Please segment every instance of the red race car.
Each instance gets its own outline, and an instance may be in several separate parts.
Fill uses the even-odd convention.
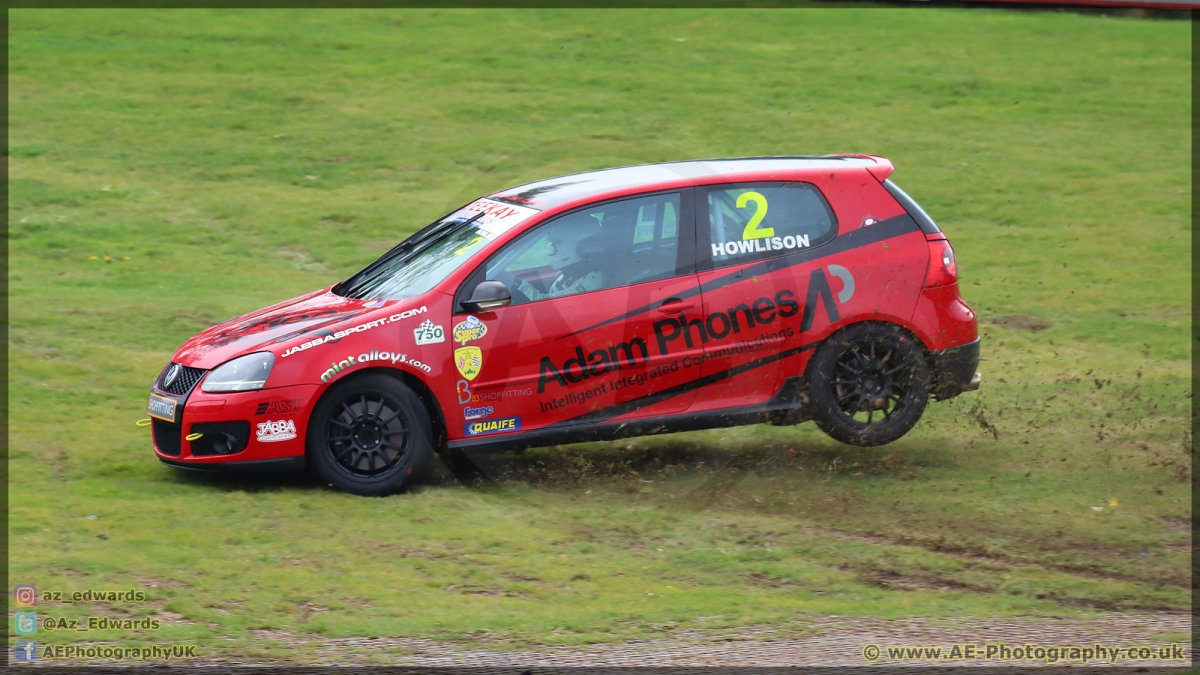
[[[530,447],[759,423],[790,425],[810,420],[840,442],[870,447],[899,439],[918,422],[930,398],[945,399],[979,387],[977,317],[960,297],[954,251],[930,217],[888,178],[894,169],[887,159],[865,155],[698,160],[617,168],[565,176],[505,189],[466,205],[422,229],[346,281],[211,327],[183,345],[155,382],[149,402],[155,451],[163,464],[206,470],[308,466],[339,490],[376,496],[400,490],[420,473],[433,453]]]

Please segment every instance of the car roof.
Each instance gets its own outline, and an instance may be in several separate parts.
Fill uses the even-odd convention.
[[[565,175],[524,184],[498,191],[489,195],[489,199],[545,210],[592,196],[622,191],[642,186],[660,186],[664,188],[718,182],[720,178],[731,177],[739,174],[789,172],[808,169],[834,171],[841,169],[866,168],[882,182],[891,172],[893,167],[887,159],[869,155],[837,155],[803,156],[770,156],[702,159],[626,166]]]

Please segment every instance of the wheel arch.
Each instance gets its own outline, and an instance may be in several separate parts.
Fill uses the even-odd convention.
[[[401,380],[414,391],[425,407],[430,417],[430,423],[434,434],[433,443],[435,451],[439,451],[445,448],[448,441],[448,430],[445,415],[437,398],[428,384],[414,374],[397,369],[389,368],[378,368],[374,370],[384,371],[391,376]]]
[[[445,447],[448,438],[445,417],[441,407],[428,384],[413,374],[400,369],[385,367],[364,368],[323,388],[314,399],[310,409],[315,409],[320,402],[337,384],[355,379],[368,374],[381,374],[401,382],[410,388],[417,396],[429,414],[430,424],[434,435],[433,444],[435,451]],[[316,417],[310,414],[308,425],[310,431]],[[306,455],[308,450],[307,438],[312,434],[306,433]]]
[[[931,374],[931,387],[936,383],[937,379],[936,363],[928,343],[917,327],[899,317],[887,315],[864,315],[836,325],[818,341],[814,345],[812,354],[830,340],[849,329],[867,323],[880,324],[895,328],[912,338],[914,343],[920,348]],[[805,369],[805,391],[808,387],[808,369],[812,361],[811,357]]]

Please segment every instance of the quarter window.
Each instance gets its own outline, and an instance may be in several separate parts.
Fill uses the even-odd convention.
[[[778,256],[817,246],[836,236],[835,218],[826,200],[815,186],[804,183],[741,184],[708,189],[705,207],[708,214],[709,243],[704,249],[711,258],[713,266],[717,267]]]
[[[674,276],[676,272],[681,198],[678,192],[604,203],[567,214],[539,226],[517,239],[487,263],[486,279],[502,281],[511,290],[514,305],[522,303],[647,282]]]

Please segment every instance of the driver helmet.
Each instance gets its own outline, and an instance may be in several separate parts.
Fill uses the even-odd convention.
[[[555,227],[549,235],[548,257],[550,266],[555,270],[559,271],[581,260],[577,250],[580,242],[601,232],[601,224],[591,216],[585,216],[581,218],[569,218],[562,221]]]

